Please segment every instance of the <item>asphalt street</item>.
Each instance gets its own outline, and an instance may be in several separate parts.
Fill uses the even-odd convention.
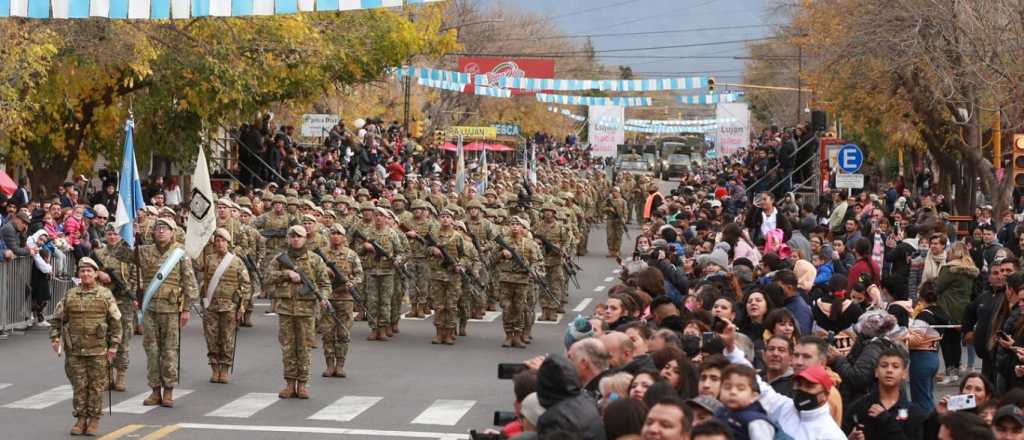
[[[277,338],[277,317],[263,315],[267,303],[258,299],[253,327],[240,330],[234,375],[230,384],[210,384],[201,324],[195,319],[189,322],[182,334],[181,380],[175,394],[175,408],[141,407],[141,402],[148,392],[141,336],[133,338],[127,392],[113,392],[113,415],[102,418],[100,438],[107,439],[261,439],[310,438],[380,439],[423,438],[455,439],[468,438],[468,430],[490,428],[494,411],[511,411],[514,400],[511,381],[497,379],[497,363],[518,362],[539,354],[564,353],[563,338],[567,323],[577,314],[588,314],[605,296],[604,291],[613,283],[615,260],[607,258],[603,225],[591,230],[589,255],[579,258],[581,289],[570,288],[569,312],[556,323],[538,323],[534,330],[535,342],[524,349],[499,347],[503,337],[500,312],[490,312],[483,321],[470,323],[468,337],[460,337],[454,346],[431,345],[432,319],[402,319],[401,334],[387,342],[367,342],[368,329],[365,322],[355,322],[346,369],[347,378],[320,378],[324,366],[322,348],[314,352],[310,400],[278,399],[276,393],[283,386],[281,356]],[[71,410],[71,389],[63,370],[64,361],[50,349],[46,329],[34,329],[0,342],[0,423],[3,439],[63,439],[74,422]],[[623,243],[624,253],[633,244]]]

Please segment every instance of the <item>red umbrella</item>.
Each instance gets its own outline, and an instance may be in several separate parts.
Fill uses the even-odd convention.
[[[512,151],[514,150],[510,147],[502,144],[488,144],[487,146],[487,150],[489,151],[502,152],[507,152]]]
[[[463,149],[465,152],[470,152],[481,151],[484,147],[485,144],[477,143],[472,143],[468,145],[464,144]],[[457,151],[457,145],[449,142],[442,145],[442,149],[447,151],[451,151],[453,152]]]
[[[12,196],[17,189],[16,183],[4,172],[0,170],[0,190],[8,196]]]

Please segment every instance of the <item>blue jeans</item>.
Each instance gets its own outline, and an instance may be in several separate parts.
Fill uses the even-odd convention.
[[[910,351],[909,379],[912,404],[920,408],[926,413],[931,413],[935,407],[933,394],[934,392],[934,379],[939,367],[939,356],[937,351]]]

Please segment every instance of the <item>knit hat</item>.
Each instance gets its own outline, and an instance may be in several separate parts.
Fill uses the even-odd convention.
[[[520,412],[523,416],[531,425],[536,426],[539,420],[539,417],[546,411],[540,403],[536,392],[530,394],[524,398],[520,405]]]
[[[578,314],[577,318],[568,324],[568,328],[565,334],[564,342],[566,349],[570,348],[572,344],[586,338],[594,336],[594,331],[589,321],[589,320]]]

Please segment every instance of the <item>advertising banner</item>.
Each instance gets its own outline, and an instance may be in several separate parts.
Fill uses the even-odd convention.
[[[750,142],[750,113],[747,103],[718,103],[716,109],[716,117],[720,122],[718,126],[718,140],[716,147],[718,157],[724,157],[732,154],[741,148],[748,146]]]
[[[481,75],[487,76],[488,84],[497,84],[497,79],[502,77],[515,78],[531,77],[536,78],[554,78],[555,72],[555,61],[551,59],[490,57],[458,57],[458,71],[472,75],[470,76]],[[533,95],[536,91],[517,89],[511,89],[512,95]],[[474,93],[473,86],[465,89],[465,93]]]

